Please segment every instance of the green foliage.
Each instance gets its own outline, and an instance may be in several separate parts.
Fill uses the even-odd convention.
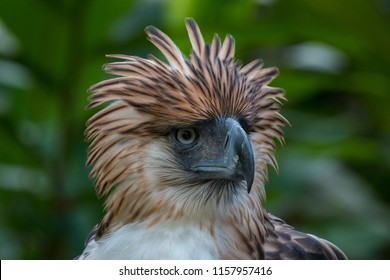
[[[278,148],[276,155],[280,166],[280,174],[271,171],[267,188],[268,197],[266,208],[301,230],[311,232],[335,242],[353,259],[390,259],[390,193],[389,186],[390,160],[390,36],[390,6],[388,1],[353,0],[337,1],[282,0],[210,1],[203,0],[129,1],[2,0],[0,4],[0,259],[60,259],[73,258],[82,251],[84,237],[102,215],[101,201],[96,199],[85,163],[87,145],[83,139],[84,122],[93,113],[83,110],[87,103],[87,88],[108,76],[101,71],[101,65],[110,61],[104,54],[120,53],[144,56],[148,53],[159,54],[146,39],[143,29],[150,23],[167,32],[188,55],[190,49],[184,26],[184,17],[195,17],[208,42],[216,31],[222,38],[227,32],[235,36],[237,57],[246,63],[258,57],[264,58],[266,66],[278,66],[281,74],[272,84],[286,89],[289,102],[283,106],[282,113],[291,123],[293,127],[286,127],[286,146]]]

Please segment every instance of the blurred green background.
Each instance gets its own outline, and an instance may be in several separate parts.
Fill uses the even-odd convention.
[[[286,146],[279,147],[276,155],[280,165],[280,175],[270,170],[270,180],[266,187],[268,197],[266,208],[301,230],[313,233],[330,240],[342,248],[351,259],[390,259],[390,0],[327,0],[322,1],[300,0],[257,0],[235,1],[183,0],[113,1],[95,0],[0,0],[0,259],[70,259],[81,253],[85,237],[102,215],[102,201],[97,200],[85,165],[87,145],[83,139],[84,123],[92,113],[85,110],[88,86],[108,77],[101,69],[103,64],[111,61],[104,54],[119,53],[145,56],[149,53],[161,56],[146,39],[143,28],[152,24],[169,34],[188,56],[190,48],[184,25],[184,17],[195,18],[208,42],[216,31],[222,38],[228,32],[236,38],[236,57],[246,63],[258,57],[263,58],[266,66],[277,66],[282,74],[271,84],[286,89],[288,101],[281,110],[293,127],[286,127]]]

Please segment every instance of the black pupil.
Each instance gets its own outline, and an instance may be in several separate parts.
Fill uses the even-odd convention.
[[[185,140],[190,140],[192,138],[192,134],[191,131],[187,130],[182,133],[182,138]]]

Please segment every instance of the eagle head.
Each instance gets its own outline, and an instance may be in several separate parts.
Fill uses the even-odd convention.
[[[166,63],[150,54],[148,58],[120,55],[109,55],[122,61],[105,64],[105,71],[118,76],[91,86],[90,108],[97,107],[101,108],[87,123],[86,138],[90,143],[87,164],[93,165],[91,175],[95,180],[95,185],[98,196],[106,196],[106,214],[99,228],[98,236],[111,228],[117,228],[130,223],[146,221],[151,225],[163,220],[230,220],[263,213],[264,183],[267,178],[267,163],[278,169],[273,153],[275,148],[273,139],[284,140],[281,128],[286,121],[279,113],[279,102],[284,99],[284,90],[267,86],[277,75],[277,68],[263,68],[262,60],[256,60],[244,66],[234,58],[235,43],[233,37],[227,35],[222,44],[217,34],[210,44],[205,43],[197,24],[191,19],[186,19],[186,25],[192,47],[191,53],[187,59],[170,38],[164,33],[152,26],[146,28],[148,39],[165,55]]]

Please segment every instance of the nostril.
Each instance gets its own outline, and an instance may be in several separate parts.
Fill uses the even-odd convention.
[[[228,133],[225,139],[224,148],[225,150],[227,146],[230,138],[229,135],[230,137],[229,133]]]

